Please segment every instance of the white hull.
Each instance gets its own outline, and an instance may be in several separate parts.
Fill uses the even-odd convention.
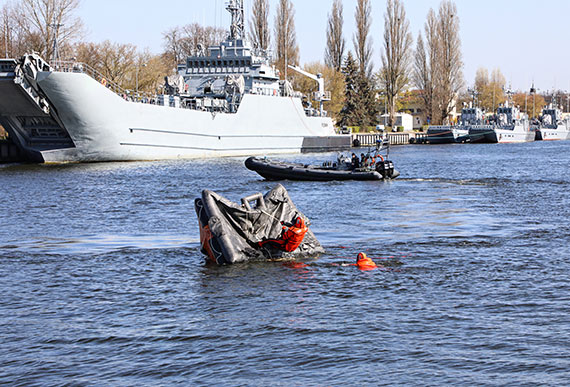
[[[511,129],[506,129],[495,127],[488,125],[474,125],[469,130],[470,142],[500,143],[518,143],[534,141],[535,133],[520,125],[516,125]]]
[[[570,131],[564,126],[560,126],[557,128],[540,128],[539,131],[540,132],[539,137],[540,140],[548,141],[555,140],[566,140],[570,139]]]
[[[535,137],[535,133],[526,129],[521,126],[515,126],[513,130],[505,129],[495,129],[495,134],[497,138],[497,143],[515,143],[530,142],[534,141]]]
[[[69,161],[143,160],[254,155],[270,153],[283,153],[300,152],[306,136],[335,136],[331,118],[306,117],[299,98],[245,95],[237,113],[219,113],[153,105],[126,101],[83,73],[39,73],[40,86],[57,109],[64,124],[77,148],[64,151],[44,152],[45,161]]]
[[[38,88],[43,92],[71,140],[68,146],[48,149],[34,145],[41,142],[27,141],[23,128],[13,125],[13,131],[26,152],[45,162],[76,162],[123,161],[258,155],[285,153],[338,148],[350,146],[350,136],[336,135],[330,117],[307,117],[299,98],[245,94],[237,113],[218,113],[133,102],[125,100],[84,73],[60,72],[39,72],[36,78]],[[16,116],[0,112],[12,124],[18,121]]]

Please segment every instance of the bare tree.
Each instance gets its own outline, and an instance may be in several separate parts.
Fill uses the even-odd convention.
[[[456,6],[454,2],[450,0],[443,0],[440,5],[437,21],[438,53],[436,90],[438,110],[438,121],[444,122],[455,105],[454,103],[464,83],[462,70],[463,66],[461,50],[461,43],[459,35],[459,19]]]
[[[163,46],[165,50],[163,55],[170,64],[170,66],[175,66],[183,60],[182,37],[182,31],[180,27],[174,27],[163,33]]]
[[[187,56],[199,55],[200,51],[205,54],[208,47],[220,43],[224,38],[227,33],[226,29],[210,27],[204,27],[197,23],[193,23],[182,27],[175,27],[163,33],[163,46],[165,50],[163,56],[166,57],[170,67],[174,67],[178,64],[184,61]]]
[[[327,45],[325,53],[325,64],[338,71],[340,71],[343,65],[343,60],[345,48],[345,40],[343,36],[343,6],[341,0],[334,0],[331,13],[329,14],[327,30]]]
[[[170,70],[168,62],[164,60],[164,57],[159,55],[153,55],[147,51],[139,52],[135,46],[128,44],[119,44],[108,41],[100,43],[79,43],[74,46],[74,55],[77,61],[86,64],[98,72],[106,81],[114,83],[126,90],[138,91],[143,94],[156,94],[159,87],[164,83],[164,76],[168,74]]]
[[[14,42],[15,38],[14,33],[17,26],[14,15],[15,12],[11,5],[12,4],[7,3],[2,7],[0,17],[1,17],[0,22],[1,32],[0,41],[1,45],[0,47],[6,58],[14,56],[13,51]]]
[[[4,56],[14,58],[21,56],[26,52],[32,52],[37,45],[39,38],[37,33],[30,33],[30,28],[21,4],[12,1],[7,3],[2,6],[0,17],[0,47]]]
[[[131,44],[124,44],[112,43],[109,41],[104,41],[99,47],[100,53],[99,55],[100,61],[97,66],[102,74],[107,78],[107,80],[120,85],[124,87],[126,83],[130,80],[129,72],[135,67],[136,59],[136,47]]]
[[[393,125],[395,117],[395,104],[397,96],[405,88],[409,81],[412,37],[409,31],[409,22],[406,18],[405,11],[401,0],[388,0],[386,12],[384,16],[385,21],[384,40],[384,51],[382,55],[382,68],[380,74],[380,78],[386,93],[387,100],[390,110],[390,125]]]
[[[426,119],[429,123],[429,117],[431,117],[433,94],[433,84],[431,74],[431,64],[428,59],[421,32],[420,32],[418,36],[414,61],[412,78],[415,85],[419,90],[422,103],[422,110]]]
[[[481,67],[477,69],[475,79],[475,89],[480,93],[482,92],[484,87],[486,87],[489,83],[489,76],[488,71],[485,67]]]
[[[197,55],[201,49],[205,51],[208,47],[219,43],[224,40],[224,39],[227,34],[227,30],[220,28],[209,27],[204,27],[196,23],[193,23],[182,27],[182,36],[180,42],[182,49],[182,54],[183,58],[192,55]]]
[[[365,75],[368,79],[372,79],[373,64],[372,61],[372,39],[369,35],[370,28],[372,21],[370,0],[358,0],[355,14],[356,30],[353,40],[355,50],[361,73]]]
[[[279,4],[275,20],[276,54],[276,66],[284,77],[287,78],[287,64],[297,64],[299,60],[299,49],[296,41],[296,37],[294,19],[294,9],[291,0],[279,0]]]
[[[28,34],[31,35],[37,34],[38,38],[34,49],[44,55],[47,60],[51,59],[54,55],[55,39],[62,46],[81,36],[83,31],[83,26],[82,22],[74,13],[79,6],[81,0],[21,0],[24,13],[28,23]]]
[[[435,99],[440,45],[437,30],[438,22],[437,17],[432,8],[428,12],[427,19],[424,28],[426,38],[425,45],[421,33],[418,38],[416,53],[413,72],[413,78],[415,86],[420,90],[423,103],[423,107],[426,118],[429,118],[429,123],[437,121],[435,107]]]
[[[268,50],[270,45],[269,16],[269,9],[270,11],[268,0],[254,0],[252,7],[252,16],[250,24],[250,38],[254,44],[254,46],[264,50]]]
[[[477,68],[475,79],[475,88],[478,93],[479,106],[488,112],[494,112],[499,103],[503,102],[505,98],[504,89],[506,82],[505,78],[499,68],[492,71],[491,76],[486,68]]]

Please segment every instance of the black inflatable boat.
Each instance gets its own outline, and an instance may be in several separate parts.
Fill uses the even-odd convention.
[[[326,162],[319,166],[305,164],[291,163],[270,160],[263,158],[250,157],[244,162],[247,168],[256,172],[267,180],[281,180],[285,179],[292,180],[321,181],[346,180],[378,180],[393,179],[399,176],[399,172],[394,169],[393,163],[389,160],[380,159],[366,166],[352,169],[350,159],[344,159],[340,157],[337,162]]]
[[[202,197],[195,200],[195,208],[199,222],[202,251],[212,261],[220,265],[255,260],[280,259],[292,259],[308,256],[317,256],[325,251],[309,228],[304,235],[302,242],[295,250],[290,252],[284,251],[269,244],[265,244],[261,247],[260,242],[277,239],[281,237],[284,230],[283,224],[287,224],[297,217],[301,217],[307,226],[310,222],[295,206],[284,187],[279,184],[265,195],[258,193],[241,199],[241,204],[234,203],[210,190],[203,190]]]

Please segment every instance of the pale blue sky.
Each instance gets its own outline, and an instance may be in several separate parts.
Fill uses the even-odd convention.
[[[456,0],[460,20],[465,79],[471,85],[477,68],[483,66],[490,70],[499,67],[514,89],[528,89],[533,79],[542,92],[554,88],[570,91],[570,75],[568,71],[570,60],[570,47],[568,43],[570,16],[570,0]],[[135,0],[83,0],[78,14],[83,20],[88,31],[87,40],[98,42],[108,39],[116,42],[131,43],[155,53],[162,52],[162,32],[172,27],[195,22],[226,27],[229,23],[229,14],[225,9],[225,0],[169,0],[165,1]],[[325,45],[327,15],[330,11],[332,0],[292,0],[296,13],[296,29],[300,52],[301,63],[323,60]],[[437,9],[440,0],[403,0],[415,42],[418,32],[423,26],[429,8]],[[372,11],[373,21],[371,33],[374,45],[373,59],[376,69],[379,65],[383,31],[383,18],[386,0],[372,0]],[[352,36],[354,32],[354,12],[357,0],[344,0],[344,32],[348,47],[352,49]],[[272,28],[277,0],[270,0]],[[245,0],[246,16],[249,21],[252,0]]]

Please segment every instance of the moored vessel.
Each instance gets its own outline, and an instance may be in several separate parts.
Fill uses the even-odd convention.
[[[274,154],[343,149],[350,147],[351,136],[337,134],[327,111],[303,105],[301,95],[294,92],[288,82],[279,80],[278,71],[271,65],[268,53],[253,47],[245,38],[242,0],[231,0],[227,7],[233,18],[228,38],[219,45],[205,48],[178,66],[178,73],[167,80],[166,94],[147,99],[127,98],[127,93],[85,64],[59,61],[49,64],[37,55],[26,55],[19,60],[0,60],[0,123],[9,133],[10,137],[31,160],[39,162],[83,162],[145,160]]]
[[[540,124],[536,132],[536,140],[542,140],[546,141],[557,140],[566,140],[570,139],[570,122],[568,116],[563,120],[561,110],[556,105],[552,104],[544,108],[541,115]]]
[[[491,143],[508,143],[527,142],[534,141],[535,132],[530,129],[528,118],[526,114],[520,112],[520,110],[509,102],[511,93],[507,92],[509,97],[504,106],[498,107],[496,114],[491,120],[492,124],[480,125],[471,125],[469,128],[469,140],[474,143],[478,142]]]
[[[482,123],[483,115],[481,109],[477,107],[470,106],[462,109],[460,121],[459,125],[451,126],[430,126],[427,131],[427,140],[430,144],[459,143],[467,142],[469,139],[469,127],[473,125],[478,125]]]

